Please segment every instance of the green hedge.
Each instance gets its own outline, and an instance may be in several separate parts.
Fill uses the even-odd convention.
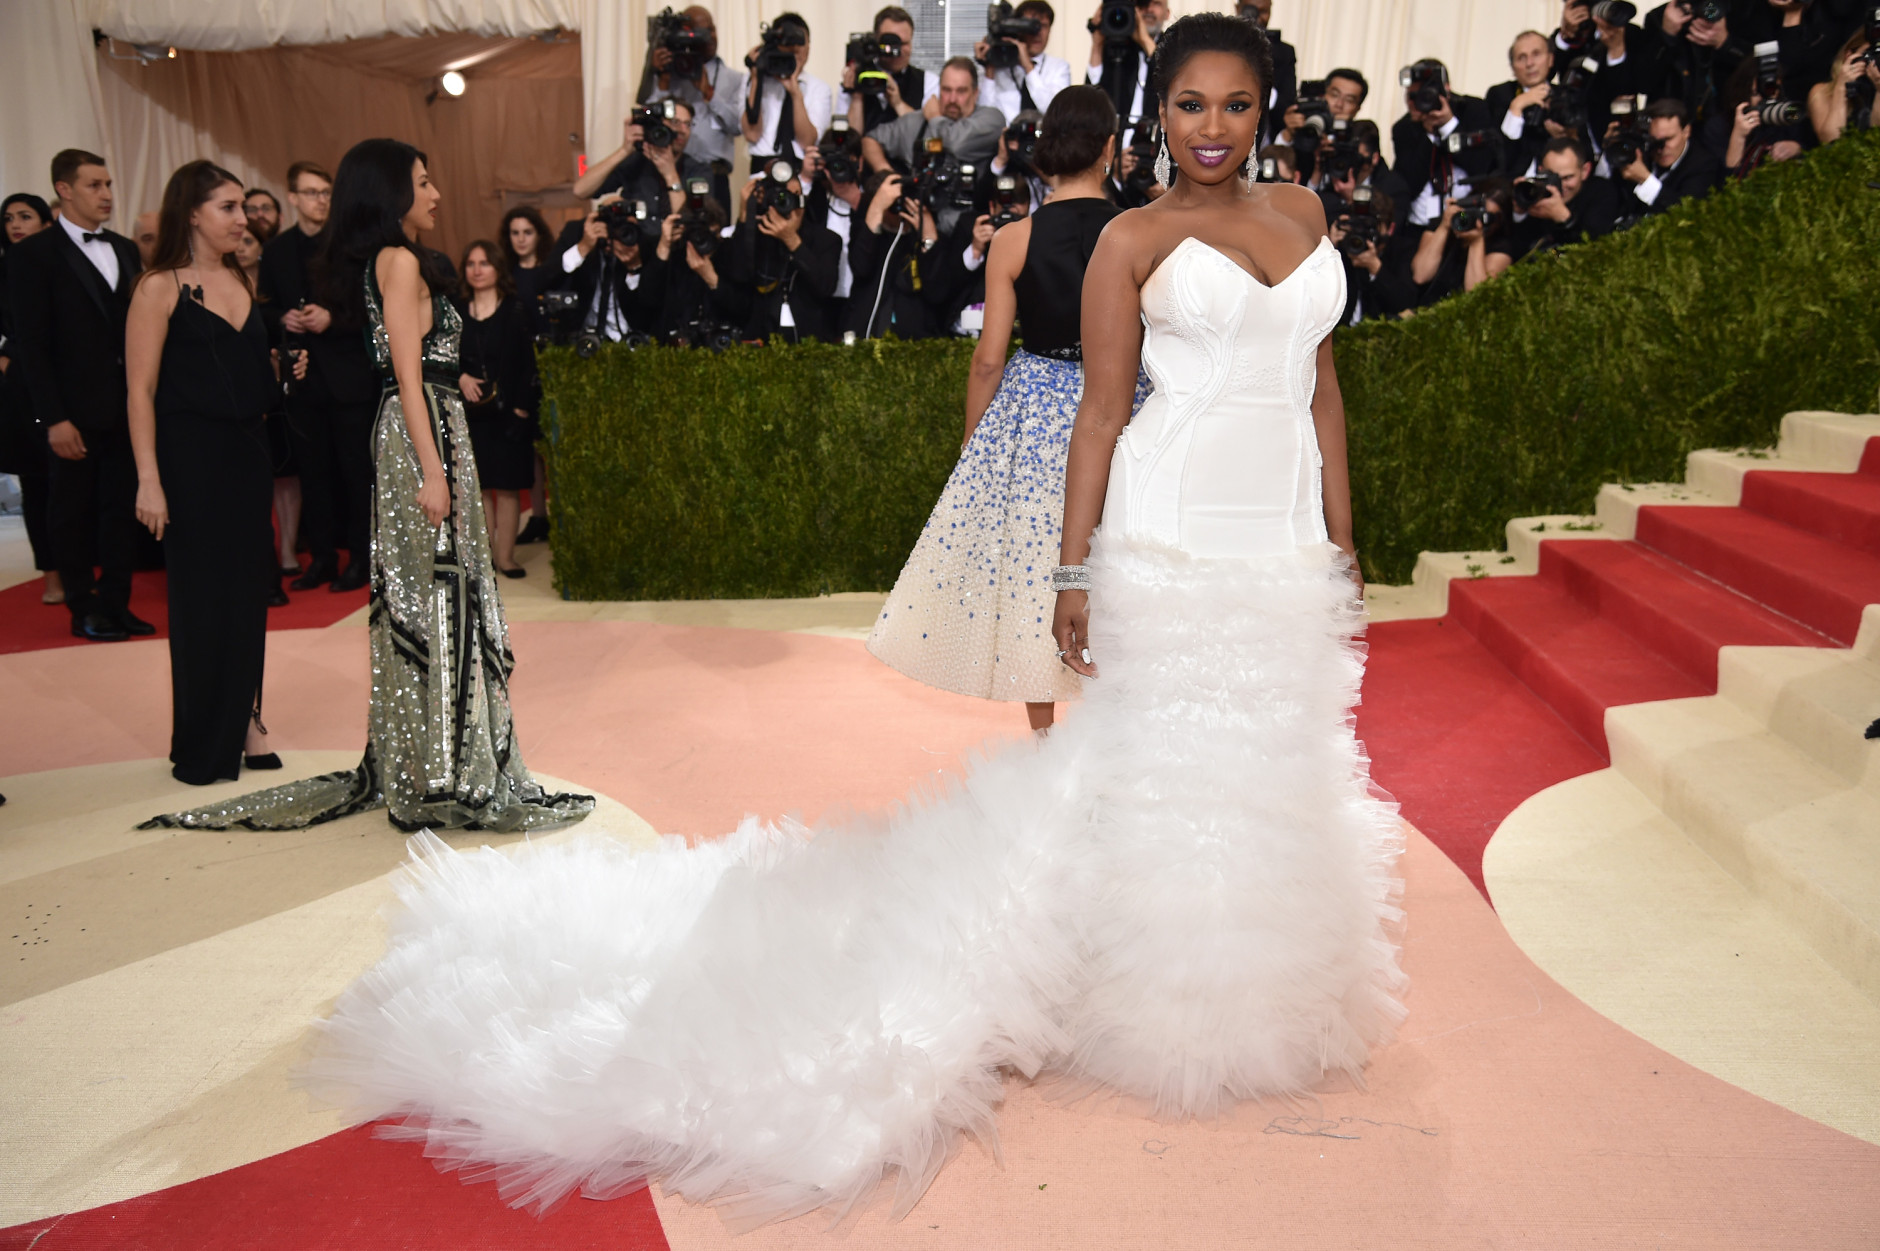
[[[1769,445],[1785,412],[1804,409],[1874,411],[1880,380],[1880,194],[1864,184],[1880,177],[1880,132],[1856,135],[1663,215],[1621,235],[1518,264],[1501,278],[1408,320],[1341,331],[1336,355],[1349,417],[1355,520],[1366,573],[1380,581],[1405,582],[1419,552],[1499,547],[1511,516],[1588,511],[1602,482],[1682,481],[1686,453],[1705,446]]]
[[[1508,517],[1589,510],[1602,482],[1681,479],[1685,454],[1698,447],[1768,444],[1785,412],[1801,409],[1873,410],[1880,372],[1880,195],[1864,185],[1880,177],[1880,134],[1859,134],[1617,236],[1520,264],[1502,278],[1407,321],[1339,331],[1336,357],[1348,412],[1357,535],[1367,577],[1403,583],[1419,551],[1498,547]],[[735,348],[725,353],[609,348],[586,362],[561,349],[542,354],[550,421],[557,585],[577,599],[789,596],[890,587],[957,455],[970,342]]]
[[[542,352],[541,373],[553,407],[549,424],[556,581],[564,596],[577,599],[761,598],[890,588],[959,454],[971,340],[730,348],[724,352],[608,347],[584,362],[566,348]]]

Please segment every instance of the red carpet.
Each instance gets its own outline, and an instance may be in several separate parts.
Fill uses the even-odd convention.
[[[67,646],[111,646],[78,639],[70,633],[71,617],[64,605],[50,606],[40,603],[43,581],[38,578],[0,591],[0,654]],[[367,605],[367,589],[336,595],[324,586],[307,592],[289,591],[290,605],[270,610],[269,629],[321,628],[332,624]],[[165,575],[160,571],[135,573],[130,604],[131,612],[158,627],[158,637],[167,637],[167,605]]]
[[[417,1143],[375,1140],[363,1126],[250,1165],[121,1203],[0,1230],[0,1251],[79,1251],[94,1248],[206,1251],[247,1251],[254,1248],[291,1248],[295,1251],[358,1251],[418,1247],[471,1251],[508,1251],[528,1245],[567,1251],[641,1251],[668,1247],[647,1191],[602,1203],[573,1198],[541,1218],[502,1204],[491,1185],[466,1186],[456,1174],[439,1173]]]

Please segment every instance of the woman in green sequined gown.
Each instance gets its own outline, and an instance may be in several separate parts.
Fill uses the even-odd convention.
[[[383,805],[398,828],[528,830],[580,819],[593,810],[592,796],[549,793],[530,776],[519,755],[506,684],[514,663],[489,552],[480,492],[458,381],[461,320],[440,291],[447,280],[436,257],[411,241],[434,224],[439,192],[431,185],[423,154],[399,141],[380,139],[358,143],[340,164],[322,263],[334,304],[361,327],[385,386],[375,427],[370,640],[373,679],[367,748],[359,766],[149,821],[145,827],[284,829],[304,827]]]

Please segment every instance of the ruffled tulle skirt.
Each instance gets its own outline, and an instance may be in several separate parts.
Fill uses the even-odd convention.
[[[507,854],[457,853],[422,835],[403,880],[388,955],[340,998],[306,1078],[361,1118],[396,1117],[442,1161],[497,1180],[511,1202],[545,1204],[576,1190],[604,1198],[656,1179],[667,1192],[718,1204],[737,1225],[856,1205],[891,1185],[897,1215],[912,1207],[964,1134],[990,1138],[1007,1071],[1144,1098],[1164,1117],[1209,1116],[1235,1100],[1306,1091],[1338,1071],[1356,1076],[1403,1015],[1396,931],[1400,829],[1393,806],[1372,788],[1350,716],[1361,674],[1360,609],[1342,556],[1327,544],[1263,560],[1205,560],[1097,536],[1091,638],[1100,672],[1080,708],[1046,738],[1009,745],[976,762],[950,791],[914,799],[881,821],[813,831],[749,820],[728,839],[637,854],[596,834]]]

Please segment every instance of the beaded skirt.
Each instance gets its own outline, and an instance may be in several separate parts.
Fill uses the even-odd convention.
[[[866,644],[876,658],[928,685],[966,695],[1005,701],[1055,702],[1077,698],[1080,679],[1059,661],[1051,632],[1055,603],[1048,578],[1059,557],[1067,451],[1083,384],[1082,364],[1016,352],[1008,363],[1001,385],[966,445]],[[1140,407],[1149,390],[1146,378],[1139,380],[1135,406]]]

